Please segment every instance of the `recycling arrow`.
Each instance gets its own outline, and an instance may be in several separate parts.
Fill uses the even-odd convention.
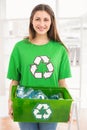
[[[34,77],[37,78],[43,78],[41,77],[46,78],[52,77],[51,76],[52,74],[54,69],[52,63],[50,63],[50,61],[48,57],[46,56],[39,56],[35,58],[34,62],[35,63],[31,65],[30,70]],[[39,65],[42,60],[44,64],[45,63],[47,67],[48,71],[43,73],[41,72],[37,72],[38,66]]]
[[[51,116],[52,112],[49,105],[47,104],[39,104],[34,108],[33,113],[36,119],[44,119],[44,120],[49,118]]]

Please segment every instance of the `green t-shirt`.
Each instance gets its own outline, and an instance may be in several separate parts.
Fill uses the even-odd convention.
[[[28,39],[24,39],[15,44],[15,45],[11,54],[8,70],[7,78],[14,80],[15,80],[19,81],[20,85],[24,86],[28,86],[33,87],[33,86],[40,87],[38,86],[47,87],[58,87],[58,80],[66,78],[71,77],[70,65],[69,61],[68,54],[64,46],[61,44],[57,42],[53,41],[49,41],[47,44],[41,45],[32,44]]]

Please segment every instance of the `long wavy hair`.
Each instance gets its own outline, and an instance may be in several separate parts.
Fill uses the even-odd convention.
[[[59,42],[64,45],[65,48],[68,49],[66,47],[62,42],[57,31],[56,23],[55,16],[55,15],[52,9],[49,5],[45,4],[40,4],[36,6],[35,6],[31,13],[29,27],[29,36],[27,38],[31,39],[30,40],[36,37],[36,33],[33,27],[32,21],[34,16],[37,11],[45,11],[49,14],[51,19],[51,23],[49,31],[47,33],[48,38],[51,40],[53,40]]]

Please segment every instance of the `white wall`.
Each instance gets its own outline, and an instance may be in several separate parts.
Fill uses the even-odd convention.
[[[8,18],[12,19],[16,18],[17,19],[25,18],[29,18],[32,10],[34,7],[35,6],[39,4],[43,3],[51,5],[51,6],[55,13],[56,13],[56,7],[55,9],[56,5],[56,0],[5,0],[7,1],[6,4],[7,5],[6,10],[6,18],[10,19]]]
[[[87,15],[83,17],[82,20],[83,25],[81,26],[85,29],[82,30],[82,38],[81,53],[81,88],[82,102],[82,106],[87,107]]]

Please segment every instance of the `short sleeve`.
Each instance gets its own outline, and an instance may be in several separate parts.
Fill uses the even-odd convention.
[[[20,79],[20,63],[17,47],[16,49],[16,45],[13,49],[12,53],[11,54],[9,63],[8,67],[7,78],[10,79],[19,81]]]
[[[61,79],[68,78],[72,76],[71,73],[70,60],[69,61],[68,51],[67,53],[66,49],[64,49],[61,61],[59,72],[59,79]]]

